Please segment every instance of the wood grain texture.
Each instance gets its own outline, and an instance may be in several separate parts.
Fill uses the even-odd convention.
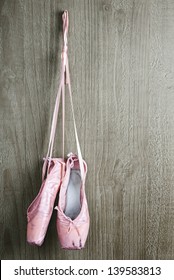
[[[1,177],[0,196],[0,226],[1,230],[0,247],[0,259],[174,259],[174,0],[147,0],[87,0],[0,0],[0,118]],[[60,71],[60,57],[62,41],[62,31],[61,15],[64,8],[69,11],[70,20],[69,43],[69,57],[76,119],[83,154],[88,164],[88,173],[86,185],[86,191],[90,209],[91,223],[88,240],[85,249],[81,251],[65,251],[60,248],[57,238],[55,223],[57,215],[54,211],[44,244],[41,248],[33,247],[26,243],[26,209],[38,192],[41,182],[42,159],[46,154],[52,114]],[[76,151],[70,105],[67,96],[66,101],[66,121],[65,144],[66,153]],[[54,156],[61,156],[61,116],[59,117]]]

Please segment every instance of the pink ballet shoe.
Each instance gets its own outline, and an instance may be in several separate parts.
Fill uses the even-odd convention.
[[[27,213],[27,218],[28,222],[27,227],[27,241],[31,244],[41,246],[44,240],[50,220],[53,210],[55,199],[60,187],[62,177],[64,176],[65,164],[62,159],[52,159],[51,162],[49,172],[46,179],[42,183],[40,190],[38,194],[34,200],[28,208]]]
[[[82,249],[85,245],[89,229],[89,225],[90,221],[85,191],[85,181],[87,170],[87,164],[83,160],[84,170],[83,178],[81,178],[81,173],[79,161],[78,156],[71,154],[66,163],[66,172],[64,177],[60,188],[58,206],[56,207],[57,211],[57,231],[60,242],[62,248],[67,249]]]

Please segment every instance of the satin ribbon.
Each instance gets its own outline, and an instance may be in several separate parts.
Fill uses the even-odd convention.
[[[42,180],[44,180],[46,173],[46,168],[47,170],[47,175],[48,173],[51,162],[56,131],[57,121],[61,95],[62,97],[62,156],[64,159],[64,145],[65,139],[64,141],[65,127],[65,84],[67,84],[69,93],[73,120],[74,130],[76,142],[78,156],[82,181],[83,181],[84,175],[84,167],[79,140],[78,137],[76,124],[74,110],[72,95],[69,67],[68,56],[68,41],[67,39],[69,23],[68,11],[64,11],[63,16],[62,14],[63,26],[63,48],[61,56],[61,72],[59,85],[53,114],[52,121],[50,136],[47,154],[43,165],[42,174]],[[48,169],[47,166],[47,161],[48,163]]]

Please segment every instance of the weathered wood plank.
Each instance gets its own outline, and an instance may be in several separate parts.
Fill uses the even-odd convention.
[[[0,62],[1,66],[0,81],[1,100],[0,98],[1,139],[0,143],[2,169],[0,194],[0,225],[2,229],[0,244],[1,259],[174,259],[174,192],[173,188],[174,174],[174,97],[173,93],[174,67],[174,1],[140,0],[131,1],[79,0],[70,1],[44,0],[15,1],[5,0],[0,2]],[[41,182],[42,157],[46,154],[52,114],[60,71],[60,58],[62,42],[62,32],[61,14],[66,8],[69,12],[70,19],[69,42],[69,56],[75,113],[83,155],[88,164],[88,174],[86,188],[91,218],[91,225],[86,248],[81,251],[65,251],[60,249],[56,233],[56,213],[53,214],[44,244],[40,249],[26,244],[26,209],[39,190]],[[65,144],[66,153],[76,151],[70,105],[66,95],[66,121]],[[61,116],[59,117],[54,156],[61,156]]]

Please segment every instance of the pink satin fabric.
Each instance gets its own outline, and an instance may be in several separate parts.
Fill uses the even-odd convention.
[[[39,192],[37,196],[28,208],[27,213],[28,224],[27,225],[27,240],[30,244],[34,244],[40,246],[41,246],[44,240],[50,220],[53,210],[55,199],[58,191],[60,187],[62,177],[64,176],[65,168],[65,164],[62,159],[52,159],[49,173],[47,177],[43,182]]]
[[[58,206],[56,207],[57,211],[57,230],[60,243],[62,248],[67,249],[80,249],[84,248],[88,233],[90,220],[89,215],[88,206],[86,198],[85,189],[85,182],[87,170],[87,166],[84,160],[83,162],[84,166],[84,177],[82,181],[81,192],[81,210],[78,216],[73,220],[66,216],[64,213],[66,198],[67,187],[69,182],[71,168],[74,168],[73,164],[72,164],[75,159],[75,168],[79,169],[79,161],[76,155],[72,154],[68,159],[66,163],[66,173],[64,178],[60,189]]]

